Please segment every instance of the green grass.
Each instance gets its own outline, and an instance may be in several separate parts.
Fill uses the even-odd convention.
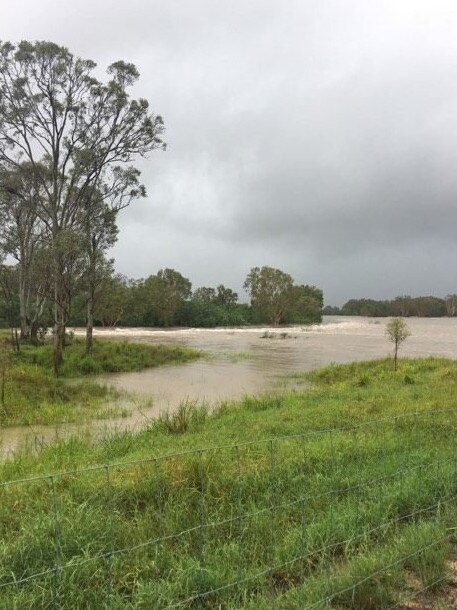
[[[85,345],[83,340],[74,339],[65,349],[64,362],[61,373],[62,377],[74,377],[90,375],[97,375],[106,373],[139,371],[147,368],[164,365],[185,363],[200,357],[201,353],[191,348],[158,344],[152,344],[104,339],[94,342],[93,355],[85,355]],[[23,346],[16,358],[17,362],[36,365],[45,371],[53,372],[52,345],[48,343],[41,346]]]
[[[154,345],[103,340],[95,342],[93,356],[84,356],[84,342],[76,340],[66,348],[64,364],[61,377],[54,377],[52,363],[52,346],[48,344],[41,346],[22,345],[19,353],[11,355],[7,344],[2,342],[0,359],[8,358],[5,374],[4,399],[0,407],[0,426],[67,423],[81,422],[88,419],[118,417],[126,414],[125,404],[129,402],[128,398],[110,387],[90,379],[91,375],[119,372],[137,371],[149,367],[183,363],[199,357],[199,352],[186,348],[161,345]]]
[[[18,586],[0,587],[0,609],[105,608],[129,610],[163,609],[182,601],[185,609],[299,610],[313,604],[320,609],[384,610],[425,586],[437,591],[446,579],[446,559],[454,549],[453,531],[457,524],[457,362],[443,359],[404,360],[395,374],[390,360],[329,367],[301,376],[313,384],[305,391],[244,399],[237,403],[228,403],[212,414],[183,404],[177,416],[163,417],[141,432],[114,434],[91,448],[83,439],[71,439],[44,449],[38,457],[24,453],[0,466],[2,482],[55,472],[59,475],[4,486],[0,493],[0,584],[54,568],[56,562],[65,568]],[[202,593],[200,600],[184,601]]]

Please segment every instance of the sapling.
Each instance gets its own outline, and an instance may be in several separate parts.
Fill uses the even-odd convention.
[[[397,371],[397,363],[398,349],[401,343],[403,343],[411,334],[407,325],[403,318],[396,317],[389,320],[386,326],[386,334],[388,338],[394,345],[394,370]]]

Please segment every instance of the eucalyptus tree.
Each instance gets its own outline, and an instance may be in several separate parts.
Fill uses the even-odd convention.
[[[99,291],[96,301],[96,312],[97,320],[104,326],[115,327],[123,317],[127,310],[130,316],[135,314],[133,310],[137,303],[133,303],[131,298],[132,288],[132,281],[120,274],[106,276],[98,285]]]
[[[296,285],[291,288],[290,297],[290,304],[285,315],[285,320],[287,323],[300,324],[318,323],[322,321],[323,301],[323,294],[322,290],[314,286],[304,285]]]
[[[244,286],[251,298],[251,306],[262,315],[263,319],[268,321],[273,326],[278,326],[283,320],[293,297],[292,293],[293,281],[292,277],[288,274],[278,269],[267,266],[261,268],[257,267],[252,268],[246,278]]]
[[[118,228],[116,222],[118,213],[129,205],[133,200],[146,196],[145,186],[139,182],[140,172],[131,166],[126,168],[114,167],[110,182],[99,181],[92,189],[88,189],[83,201],[83,212],[82,230],[87,266],[85,277],[86,281],[87,306],[86,325],[86,353],[91,353],[93,345],[93,330],[96,301],[99,292],[98,287],[106,277],[112,273],[111,262],[106,260],[106,252],[117,241]]]
[[[84,245],[84,254],[86,261],[83,283],[86,296],[86,354],[92,353],[93,345],[93,332],[95,308],[98,294],[98,290],[103,281],[112,274],[112,261],[106,259],[106,250],[115,243],[118,230],[115,221],[115,213],[102,203],[98,203],[100,208],[94,207],[91,212],[98,212],[92,216],[88,215],[83,241]]]
[[[3,310],[1,313],[6,320],[10,329],[11,335],[11,342],[14,349],[19,351],[19,344],[17,332],[17,327],[19,319],[18,286],[18,270],[16,266],[0,264],[0,292]]]
[[[129,90],[140,76],[134,65],[121,61],[111,64],[108,69],[108,79],[105,83],[94,77],[96,63],[75,56],[66,48],[50,42],[23,42],[16,45],[9,42],[0,43],[0,165],[9,168],[17,167],[24,161],[31,164],[45,194],[39,209],[39,215],[49,232],[52,261],[54,312],[54,369],[58,373],[62,365],[66,321],[69,308],[67,301],[68,292],[65,281],[75,256],[74,238],[81,230],[84,202],[94,191],[115,180],[116,173],[128,167],[135,158],[165,147],[162,140],[163,122],[160,116],[150,112],[148,102],[143,99],[130,99]]]
[[[180,304],[190,299],[192,292],[192,285],[190,280],[174,269],[166,268],[158,271],[156,275],[150,276],[143,281],[141,289],[143,293],[146,304],[145,313],[145,319],[150,323],[155,323],[162,326],[170,326],[174,324],[176,313]]]
[[[10,169],[0,168],[0,246],[4,254],[11,257],[17,261],[18,273],[18,290],[21,340],[27,340],[31,338],[38,326],[38,321],[43,310],[46,298],[49,274],[44,272],[41,264],[46,239],[43,223],[38,214],[38,210],[43,194],[42,186],[29,163],[23,163]]]
[[[200,302],[207,304],[214,303],[216,298],[216,289],[209,287],[199,287],[193,292],[192,296],[192,300]]]
[[[235,306],[238,300],[238,294],[231,289],[226,287],[221,283],[217,288],[217,293],[215,297],[214,302],[219,305],[227,307],[231,307]]]

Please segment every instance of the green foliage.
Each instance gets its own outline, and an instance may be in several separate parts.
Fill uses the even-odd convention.
[[[454,301],[452,299],[452,295],[449,295],[446,300],[432,296],[426,296],[412,297],[405,295],[399,296],[392,300],[356,299],[351,299],[344,304],[341,309],[334,307],[326,307],[324,313],[327,315],[352,315],[374,317],[382,317],[395,316],[408,317],[412,316],[423,317],[442,317],[448,315],[455,315]]]
[[[390,341],[394,343],[399,344],[405,341],[411,334],[409,330],[405,321],[401,318],[393,318],[386,324],[386,334]]]
[[[318,323],[322,320],[323,298],[323,291],[313,286],[292,286],[290,297],[290,304],[284,318],[285,322],[291,324],[305,324]]]
[[[246,308],[239,305],[225,306],[220,305],[214,302],[205,302],[201,300],[193,300],[181,303],[176,313],[176,324],[180,326],[199,327],[238,326],[243,326],[247,324],[248,320],[245,311]]]
[[[217,287],[217,292],[214,300],[216,304],[227,307],[232,307],[236,305],[238,300],[238,294],[231,289],[226,287],[222,284]]]

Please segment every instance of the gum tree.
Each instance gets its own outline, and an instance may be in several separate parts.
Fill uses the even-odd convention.
[[[45,244],[46,238],[43,224],[38,215],[38,208],[43,194],[39,181],[35,178],[33,169],[26,163],[11,169],[0,171],[0,244],[4,253],[17,261],[18,275],[18,291],[20,318],[20,339],[36,341],[36,334],[39,322],[49,291],[48,272],[44,273],[43,261],[46,257]]]
[[[106,277],[108,268],[113,264],[106,259],[106,252],[117,240],[118,229],[116,224],[117,214],[135,199],[146,196],[146,192],[144,187],[139,181],[140,172],[134,168],[123,169],[118,167],[113,171],[110,183],[101,183],[98,188],[90,189],[83,201],[83,244],[86,267],[84,277],[86,292],[86,354],[92,353],[93,344],[93,329],[96,300],[99,296],[99,286]]]
[[[30,164],[44,194],[37,211],[49,234],[53,276],[54,326],[54,369],[57,374],[62,366],[66,319],[69,309],[65,279],[68,267],[68,258],[74,257],[74,244],[83,234],[84,228],[81,223],[85,204],[93,192],[103,191],[102,185],[109,185],[124,171],[131,171],[131,161],[165,145],[162,140],[163,122],[160,116],[150,112],[148,102],[143,99],[130,99],[129,90],[140,76],[134,65],[119,60],[108,67],[108,80],[104,83],[94,76],[96,65],[93,61],[76,57],[66,48],[50,42],[22,42],[17,45],[7,42],[0,44],[0,164],[5,168],[14,168],[25,162]]]
[[[244,287],[250,296],[252,307],[262,315],[263,319],[268,320],[272,326],[279,326],[282,321],[291,302],[291,290],[293,286],[293,280],[290,275],[278,269],[267,266],[262,267],[255,267],[251,269],[245,280]]]
[[[190,298],[192,294],[192,285],[190,280],[174,269],[166,268],[158,271],[156,275],[148,277],[144,282],[143,289],[146,295],[149,310],[155,318],[155,322],[163,326],[170,326],[174,323],[176,313],[180,304]]]

